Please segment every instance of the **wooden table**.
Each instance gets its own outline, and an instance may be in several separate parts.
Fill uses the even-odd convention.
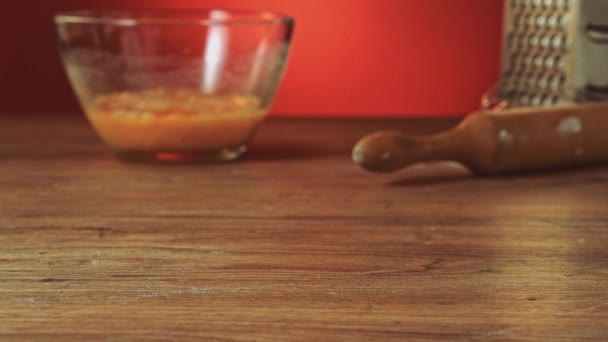
[[[283,340],[313,341],[318,340],[524,340],[537,341],[608,340],[608,167],[481,179],[452,164],[421,165],[393,175],[379,176],[365,173],[350,163],[349,150],[360,135],[382,127],[426,134],[455,124],[453,120],[352,121],[276,120],[265,124],[245,161],[220,165],[153,165],[124,163],[114,159],[80,116],[3,116],[0,120],[0,340],[169,340],[180,339],[216,341]]]

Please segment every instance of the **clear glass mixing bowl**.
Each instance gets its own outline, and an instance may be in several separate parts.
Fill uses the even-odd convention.
[[[143,11],[83,11],[63,13],[55,17],[58,42],[64,65],[71,83],[85,113],[100,137],[122,158],[133,160],[232,160],[240,156],[269,110],[281,81],[288,55],[294,22],[293,18],[273,13],[232,10],[147,10]]]

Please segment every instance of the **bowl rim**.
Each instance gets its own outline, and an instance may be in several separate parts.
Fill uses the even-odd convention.
[[[258,24],[294,24],[294,17],[277,12],[224,8],[142,8],[140,9],[129,9],[103,10],[91,9],[67,11],[55,14],[54,18],[55,24],[101,24],[121,26],[152,25],[198,25],[202,26],[223,25]],[[148,17],[137,17],[138,14],[152,14]],[[216,14],[216,18],[211,17]],[[192,16],[192,18],[185,17]]]

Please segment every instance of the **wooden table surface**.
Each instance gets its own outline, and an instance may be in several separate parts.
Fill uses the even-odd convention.
[[[208,341],[319,340],[520,340],[539,341],[608,340],[608,167],[479,179],[452,164],[423,165],[383,177],[366,173],[350,163],[349,150],[360,135],[382,127],[422,133],[432,132],[455,124],[449,120],[356,121],[274,120],[265,124],[245,161],[221,165],[162,165],[130,164],[115,160],[80,116],[5,116],[0,117],[0,340],[204,340]]]

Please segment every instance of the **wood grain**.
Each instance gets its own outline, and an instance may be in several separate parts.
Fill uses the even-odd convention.
[[[395,129],[420,135],[453,127],[454,121],[361,121],[273,120],[264,125],[245,161],[211,165],[171,165],[129,164],[113,159],[82,118],[71,116],[40,116],[24,117],[4,115],[0,120],[0,340],[206,340],[210,341],[319,340],[500,340],[557,341],[608,340],[608,167],[496,178],[472,178],[465,170],[451,164],[421,165],[390,176],[370,175],[350,163],[350,148],[363,134],[380,129]]]

